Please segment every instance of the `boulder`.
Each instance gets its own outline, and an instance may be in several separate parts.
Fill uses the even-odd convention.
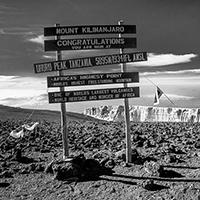
[[[124,148],[123,150],[117,151],[115,154],[116,159],[124,161],[126,161],[126,151]],[[132,162],[136,162],[139,158],[140,159],[139,153],[138,153],[137,149],[133,149],[131,150]]]
[[[58,180],[66,180],[70,178],[77,177],[79,174],[79,172],[76,167],[75,168],[71,162],[67,162],[69,163],[66,163],[62,165],[58,165],[58,166],[54,168],[54,176],[55,174],[54,178]]]
[[[148,176],[159,176],[161,171],[161,169],[160,171],[161,167],[158,162],[150,161],[149,163],[148,161],[144,163],[144,169],[148,174]]]
[[[6,170],[4,171],[0,174],[0,178],[12,178],[13,176],[13,172],[10,170]]]
[[[106,174],[110,174],[112,173],[112,169],[111,169],[114,164],[110,159],[110,163],[107,159],[106,162],[99,163],[97,160],[90,158],[91,159],[86,159],[84,155],[80,154],[72,159],[72,160],[68,162],[62,161],[53,161],[49,163],[45,169],[46,174],[47,173],[52,173],[54,174],[54,178],[58,180],[70,180],[75,178],[77,180],[92,180],[96,179],[101,175]]]

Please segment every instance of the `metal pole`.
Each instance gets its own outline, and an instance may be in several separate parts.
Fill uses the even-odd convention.
[[[63,148],[63,160],[65,160],[69,155],[68,137],[67,121],[66,114],[66,105],[65,103],[61,103],[61,130],[62,134]],[[62,60],[62,55],[61,51],[56,51],[56,60],[58,61]],[[63,75],[63,71],[61,70],[62,71],[58,71],[58,76],[62,76]],[[60,92],[64,92],[64,87],[60,87]],[[60,39],[60,36],[55,36],[55,39],[58,40]],[[59,24],[55,24],[56,27],[58,27],[61,25]]]
[[[132,162],[132,157],[131,146],[130,129],[130,118],[129,107],[129,103],[128,98],[124,98],[124,103],[125,111],[124,109],[125,123],[125,133],[126,149],[126,163],[128,163]],[[122,73],[127,71],[126,69],[126,65],[127,64],[123,63],[121,65],[121,71]],[[118,25],[123,25],[123,21],[121,19],[119,22],[118,20]],[[127,83],[123,83],[125,89],[127,87]],[[123,54],[123,50],[121,47],[120,52],[120,54]],[[119,34],[119,38],[121,38],[121,34]]]

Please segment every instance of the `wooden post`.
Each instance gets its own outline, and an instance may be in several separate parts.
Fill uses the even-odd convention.
[[[132,162],[132,157],[131,146],[130,129],[130,118],[129,107],[129,103],[128,98],[124,98],[124,105],[125,111],[124,109],[125,123],[125,133],[126,149],[126,163],[128,163]],[[126,65],[127,64],[123,63],[121,65],[121,72],[125,72],[127,71],[126,69]],[[123,21],[121,19],[119,22],[118,20],[118,25],[123,25]],[[121,47],[120,52],[120,54],[123,54],[123,50]],[[127,87],[127,83],[124,83],[124,88]],[[121,34],[119,34],[119,38],[121,38]]]
[[[65,103],[61,103],[61,128],[63,144],[63,160],[66,160],[69,155],[68,138],[67,120],[66,115],[66,105]],[[62,55],[61,51],[56,51],[56,61],[58,61],[62,60]],[[58,76],[62,76],[63,75],[63,71],[61,70],[62,71],[58,71]],[[64,92],[64,87],[60,87],[60,92]],[[58,40],[60,39],[60,36],[55,36],[55,39]],[[60,24],[55,24],[56,27],[60,26]]]

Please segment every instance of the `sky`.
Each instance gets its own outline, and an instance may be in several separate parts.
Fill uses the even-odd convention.
[[[55,91],[59,91],[59,88],[53,89],[47,88],[46,77],[56,75],[56,72],[52,72],[39,74],[35,74],[33,70],[33,64],[38,63],[55,61],[56,56],[56,52],[44,52],[44,40],[49,39],[54,39],[54,37],[45,38],[43,35],[44,27],[52,27],[57,23],[63,26],[94,25],[113,25],[117,24],[119,20],[123,20],[124,24],[131,25],[136,25],[137,33],[128,36],[137,38],[137,48],[131,49],[124,49],[124,52],[133,52],[144,51],[148,53],[148,60],[143,62],[127,63],[126,66],[128,72],[139,72],[140,78],[140,82],[127,84],[131,87],[140,86],[140,97],[129,99],[129,105],[139,105],[152,106],[157,85],[165,93],[161,97],[159,106],[166,107],[191,107],[196,108],[200,107],[200,58],[199,60],[200,50],[199,36],[200,28],[199,24],[200,18],[200,0],[194,0],[122,0],[39,0],[0,0],[0,104],[25,108],[59,110],[61,104],[49,104],[47,96],[48,92]],[[62,55],[63,59],[90,57],[98,55],[107,55],[119,53],[119,49],[109,49],[105,50],[92,50],[62,51]],[[92,106],[111,105],[116,105],[123,104],[123,100],[105,100],[99,101],[67,103],[67,111],[82,112],[87,108]],[[63,71],[66,74],[81,74],[104,73],[120,72],[120,65],[109,65],[103,66],[70,70]],[[106,85],[82,86],[64,89],[68,90],[95,89],[117,87],[123,87],[119,85]],[[72,37],[79,38],[84,37],[79,35]],[[103,35],[100,37],[109,37],[109,35]],[[174,103],[172,104],[168,99],[168,98]]]

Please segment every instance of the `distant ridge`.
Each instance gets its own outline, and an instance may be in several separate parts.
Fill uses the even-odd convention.
[[[130,120],[130,121],[137,122],[189,122],[191,123],[200,122],[200,108],[194,108],[168,107],[164,107],[142,106],[137,106],[131,105],[133,106],[129,106]],[[109,105],[109,106],[103,105],[105,106],[93,107],[87,108],[84,113],[89,116],[108,121],[124,121],[124,105],[114,106]]]
[[[19,120],[25,120],[29,118],[29,116],[31,120],[39,120],[56,121],[60,121],[60,111],[43,110],[23,109],[25,108],[16,107],[12,107],[8,106],[0,105],[0,120],[4,121],[8,119]],[[71,112],[67,112],[67,121],[74,120],[88,120],[97,121],[99,120],[92,117],[88,116],[87,116],[83,114]],[[30,116],[31,114],[31,118]]]

